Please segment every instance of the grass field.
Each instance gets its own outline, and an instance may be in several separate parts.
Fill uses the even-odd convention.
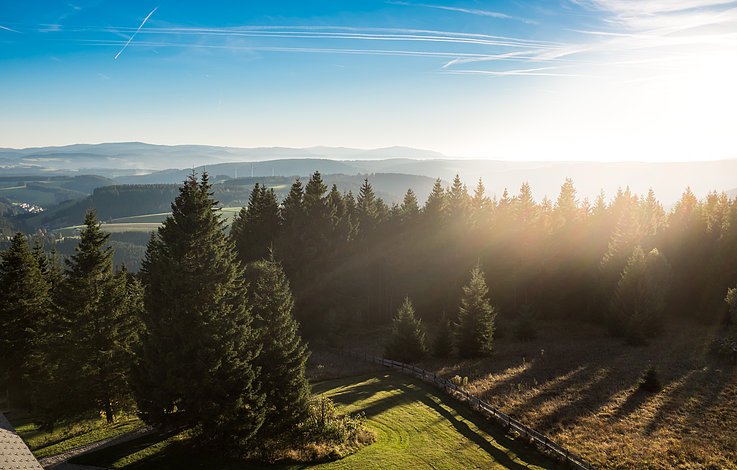
[[[529,342],[521,342],[508,336],[497,341],[495,354],[491,358],[469,361],[436,361],[425,364],[425,368],[437,370],[444,375],[469,376],[471,391],[602,468],[712,469],[737,469],[737,366],[710,356],[707,351],[714,330],[706,326],[690,325],[673,325],[672,330],[645,347],[633,347],[595,327],[547,324],[538,327],[540,338]],[[638,390],[638,380],[649,364],[655,366],[663,386],[662,391],[652,394]]]
[[[165,213],[147,214],[113,219],[102,224],[102,229],[107,232],[111,233],[132,232],[148,232],[155,231],[171,213],[167,212]],[[225,220],[227,225],[231,224],[233,219],[241,209],[240,207],[226,207],[221,209],[222,216]],[[76,236],[83,225],[77,225],[61,228],[55,231],[64,236]]]
[[[367,426],[376,433],[376,442],[341,460],[312,466],[319,469],[390,468],[434,468],[439,469],[498,468],[527,469],[556,468],[554,464],[522,443],[514,440],[458,403],[428,385],[405,376],[385,373],[326,381],[313,386],[313,392],[333,398],[340,412],[353,413],[363,411],[367,417]],[[207,455],[187,449],[186,443],[188,435],[158,435],[138,439],[76,459],[75,463],[113,468],[142,469],[216,468],[232,470],[254,468],[253,464],[225,461],[215,455]],[[306,465],[274,465],[267,468],[299,469]]]
[[[37,458],[42,458],[60,454],[74,448],[126,433],[141,427],[143,423],[135,417],[129,417],[123,418],[110,427],[103,419],[90,419],[77,422],[71,425],[58,425],[52,432],[39,429],[38,425],[28,418],[10,415],[9,417],[19,435],[21,436]]]

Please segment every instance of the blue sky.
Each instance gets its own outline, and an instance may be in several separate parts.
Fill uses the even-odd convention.
[[[193,143],[249,147],[335,145],[367,148],[400,145],[434,149],[450,155],[508,159],[559,160],[686,160],[737,157],[734,110],[737,103],[737,3],[727,0],[681,0],[439,1],[117,1],[68,2],[11,1],[0,4],[0,147],[21,147],[107,141],[141,141],[170,144]]]

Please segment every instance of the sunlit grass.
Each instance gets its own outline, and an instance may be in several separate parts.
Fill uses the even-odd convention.
[[[379,374],[326,381],[315,385],[313,391],[333,399],[341,413],[366,413],[368,428],[374,432],[376,439],[374,443],[340,460],[313,466],[322,469],[383,468],[531,468],[553,468],[554,464],[525,445],[508,437],[497,427],[488,423],[459,403],[426,384],[398,374]],[[123,469],[161,469],[200,468],[237,469],[254,468],[253,464],[225,460],[220,456],[193,450],[186,444],[191,434],[182,434],[140,438],[75,460],[75,463]],[[310,465],[298,464],[281,464],[276,468],[303,468]]]
[[[671,330],[647,346],[634,347],[598,328],[582,325],[544,323],[538,326],[539,339],[523,343],[508,336],[497,340],[495,354],[490,358],[467,361],[430,361],[425,368],[436,368],[445,375],[469,376],[471,391],[602,468],[737,468],[737,412],[737,366],[706,355],[704,347],[714,331],[709,326],[673,324]],[[650,363],[656,368],[663,385],[659,392],[651,394],[638,389],[639,378]]]

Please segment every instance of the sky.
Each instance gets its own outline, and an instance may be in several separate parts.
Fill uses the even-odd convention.
[[[0,147],[17,148],[78,143],[137,141],[162,144],[201,144],[246,147],[274,146],[305,147],[322,145],[367,148],[407,146],[438,151],[450,156],[513,160],[677,161],[737,158],[737,1],[717,0],[399,1],[318,1],[312,0],[186,1],[182,0],[64,1],[6,0],[0,3]]]

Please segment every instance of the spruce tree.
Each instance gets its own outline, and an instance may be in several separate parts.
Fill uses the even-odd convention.
[[[265,185],[256,183],[250,195],[248,205],[242,209],[233,221],[231,228],[230,235],[234,242],[240,259],[243,263],[266,258],[272,246],[274,241],[279,235],[281,223],[277,199],[273,189],[267,189]]]
[[[645,344],[649,338],[661,331],[662,327],[662,315],[665,308],[665,301],[670,285],[670,266],[657,249],[653,250],[646,255],[638,244],[633,251],[622,273],[613,296],[611,307],[612,313],[610,326],[615,334],[624,334],[629,342],[635,344]]]
[[[229,447],[243,448],[257,432],[264,419],[263,396],[257,385],[257,369],[254,365],[259,349],[246,293],[243,269],[237,259],[232,241],[226,236],[222,220],[206,172],[198,183],[194,172],[184,183],[172,206],[172,215],[167,218],[149,244],[141,273],[145,287],[143,319],[146,327],[136,369],[136,397],[141,416],[151,425],[199,427],[205,439],[211,439]]]
[[[580,215],[580,210],[575,188],[572,179],[567,178],[561,188],[555,207],[555,213],[557,217],[556,224],[557,224],[556,228],[562,228],[578,220]]]
[[[471,210],[471,219],[474,226],[478,229],[488,226],[494,209],[494,203],[486,194],[486,190],[481,178],[480,177],[470,202]]]
[[[426,336],[425,328],[420,319],[416,317],[414,308],[409,298],[407,297],[396,313],[392,323],[392,333],[385,350],[385,356],[391,359],[407,363],[413,363],[425,357],[427,353]]]
[[[12,399],[21,396],[27,385],[29,369],[27,361],[44,331],[43,324],[50,311],[50,287],[43,274],[37,253],[30,248],[25,234],[17,233],[11,240],[9,248],[0,255],[0,326],[0,368],[3,372],[2,379],[8,387]]]
[[[302,254],[305,262],[310,263],[324,256],[331,244],[334,225],[335,209],[329,204],[326,185],[325,185],[319,172],[315,171],[305,187],[303,202],[305,220],[302,235]]]
[[[456,174],[452,183],[452,184],[447,193],[447,204],[446,209],[450,218],[457,219],[462,219],[467,215],[471,200],[466,187],[462,182],[458,174]]]
[[[281,206],[282,226],[281,236],[277,240],[277,247],[276,251],[277,255],[284,265],[285,270],[293,281],[298,277],[297,273],[302,263],[303,254],[301,248],[303,245],[303,236],[306,219],[303,198],[304,200],[304,189],[300,180],[296,179],[292,185],[288,194],[283,201]]]
[[[260,439],[269,439],[285,437],[307,416],[310,393],[310,388],[305,376],[306,361],[309,357],[309,351],[299,335],[298,324],[293,315],[294,302],[288,281],[280,265],[272,259],[251,263],[246,270],[249,304],[253,306],[254,326],[263,349],[254,364],[260,368],[259,381],[265,396],[265,421],[258,434]]]
[[[113,251],[108,245],[109,234],[102,231],[93,209],[86,214],[79,242],[74,254],[68,259],[61,303],[61,315],[63,326],[63,336],[57,346],[65,354],[59,358],[59,380],[55,385],[67,392],[67,398],[62,405],[70,415],[98,411],[102,411],[108,422],[112,422],[117,413],[131,404],[129,380],[133,349],[137,343],[140,326],[135,306],[138,301],[128,289],[128,281],[126,272],[116,276],[113,272]]]
[[[343,244],[352,238],[352,225],[351,216],[345,199],[338,190],[337,185],[333,184],[327,198],[327,203],[329,208],[329,212],[332,216],[331,224],[333,231],[333,243],[339,245]]]
[[[478,264],[471,272],[471,280],[463,289],[463,294],[458,316],[458,325],[456,329],[456,346],[461,357],[472,357],[488,355],[492,352],[496,313],[488,298],[488,289],[484,276]]]
[[[403,199],[401,206],[399,207],[400,217],[403,223],[407,223],[414,219],[419,213],[419,207],[417,199],[415,194],[412,189],[408,189]]]
[[[445,191],[442,185],[442,181],[438,178],[435,182],[423,209],[423,214],[426,221],[436,224],[444,221],[447,207],[447,199]]]
[[[377,205],[377,199],[372,186],[366,177],[359,191],[359,194],[356,200],[356,206],[358,229],[359,236],[364,239],[372,233],[376,229],[380,216]]]

